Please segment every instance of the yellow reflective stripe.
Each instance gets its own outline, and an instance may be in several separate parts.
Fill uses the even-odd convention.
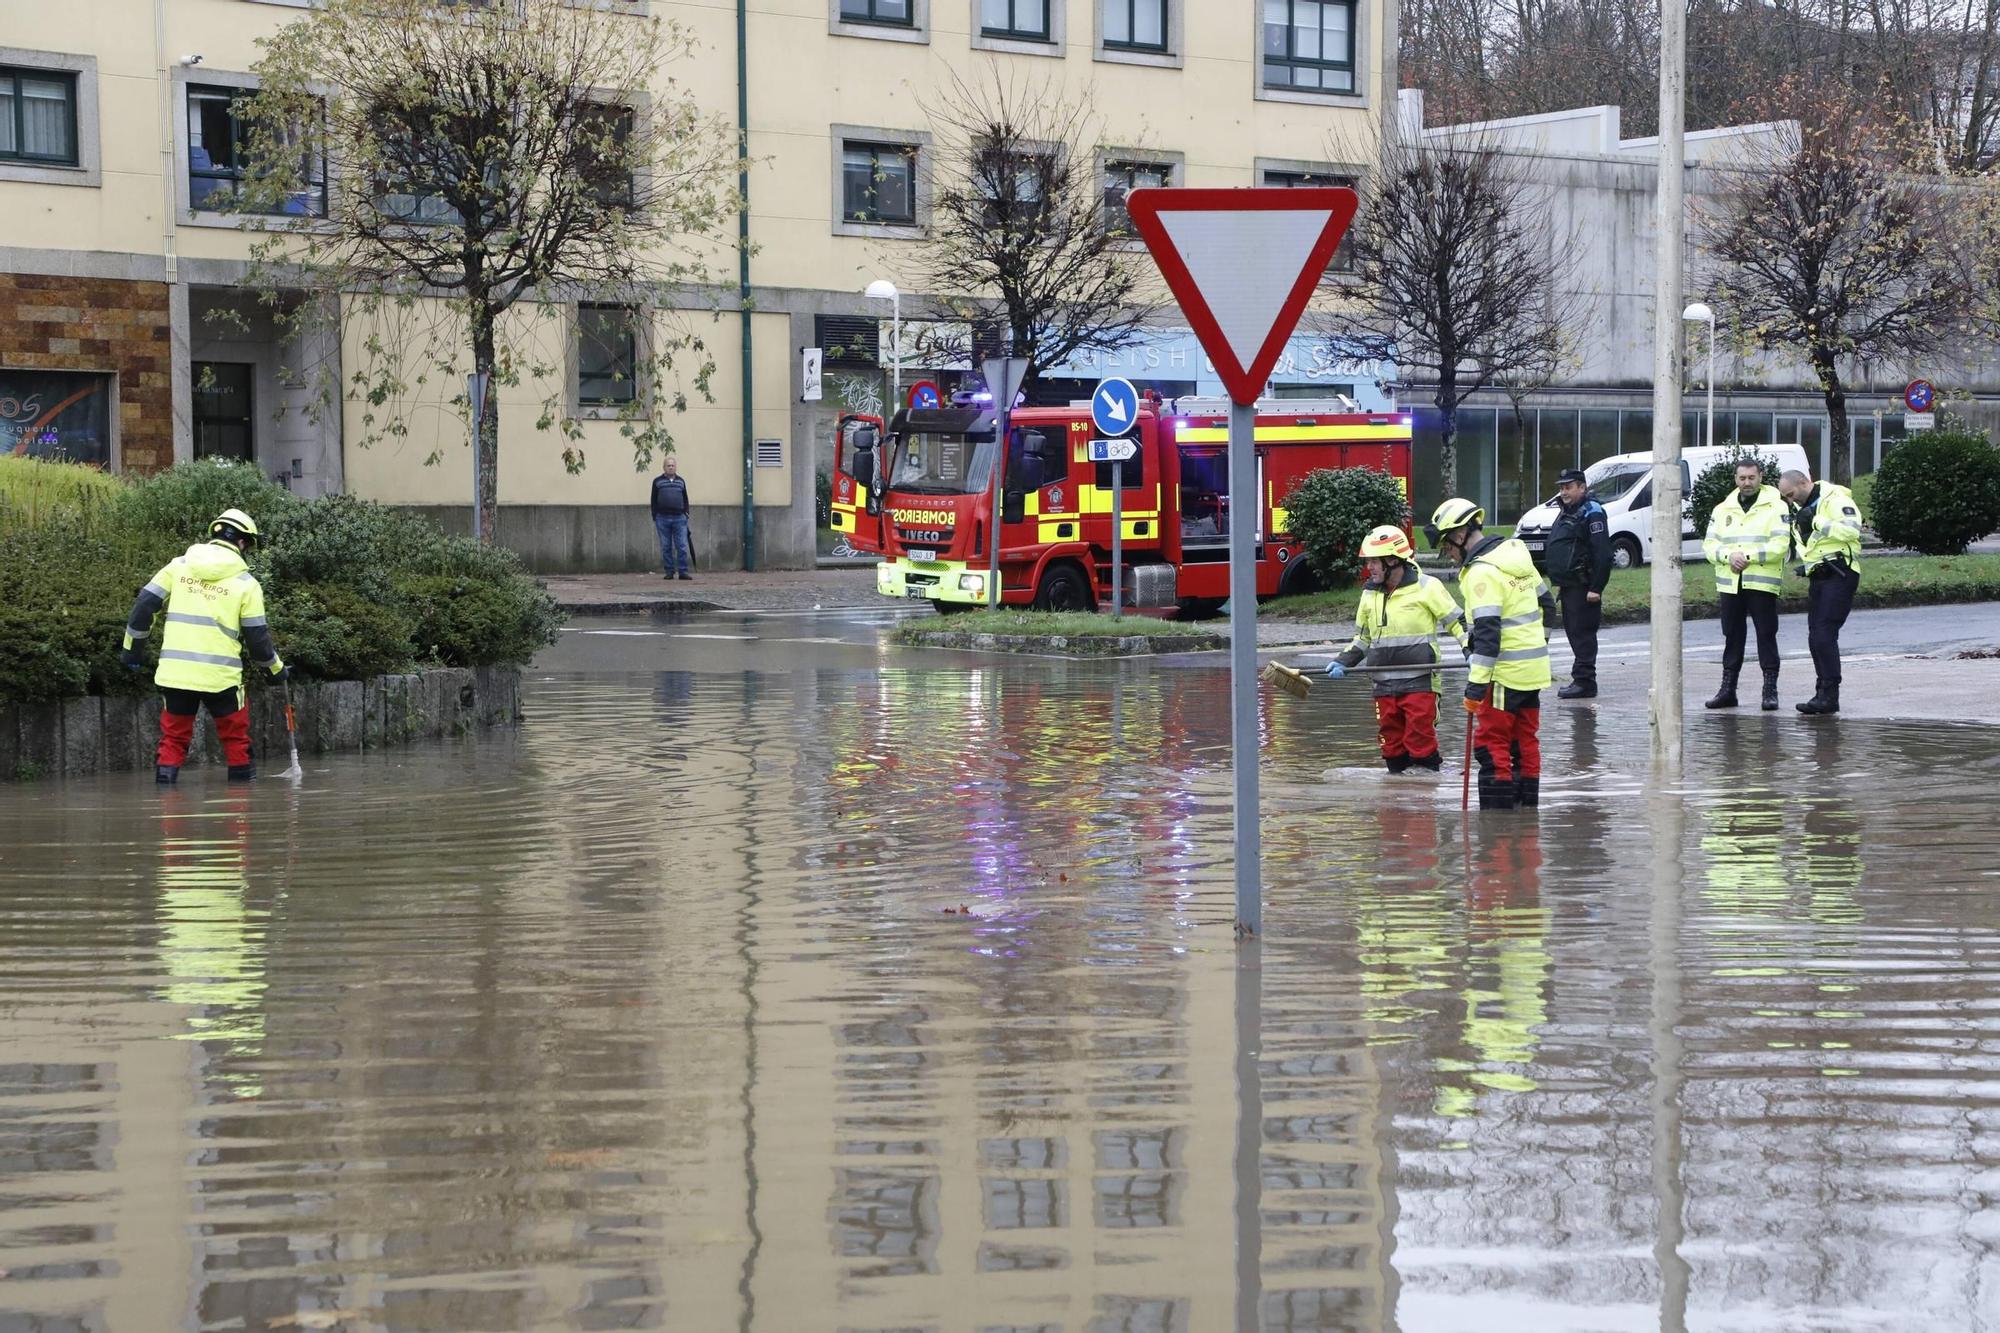
[[[1468,657],[1468,664],[1475,668],[1491,669],[1499,659],[1494,656],[1485,654],[1473,654]]]
[[[1293,426],[1259,425],[1253,430],[1256,442],[1276,442],[1338,441],[1357,442],[1378,441],[1391,442],[1408,440],[1412,432],[1409,427],[1396,424],[1358,424],[1354,425],[1333,425]],[[1188,443],[1220,443],[1228,441],[1227,426],[1213,427],[1185,427],[1176,432],[1176,440]]]
[[[213,617],[209,616],[169,611],[165,617],[168,622],[205,627],[217,630],[231,639],[240,641],[240,632],[222,624]],[[260,624],[266,623],[263,617],[245,620],[245,623]]]
[[[1501,609],[1500,603],[1496,601],[1491,603],[1478,603],[1468,602],[1467,614],[1475,621],[1484,618],[1497,617]]]
[[[1502,618],[1501,623],[1503,629],[1541,623],[1542,613],[1538,609],[1533,612]]]
[[[175,649],[162,649],[159,656],[162,661],[184,661],[210,665],[241,667],[241,657],[201,653]]]
[[[1496,660],[1501,662],[1533,660],[1548,657],[1547,644],[1530,648],[1502,649]]]
[[[1782,579],[1776,576],[1752,574],[1746,570],[1740,577],[1740,581],[1744,586],[1755,585],[1766,587],[1773,591],[1779,591],[1782,587]]]

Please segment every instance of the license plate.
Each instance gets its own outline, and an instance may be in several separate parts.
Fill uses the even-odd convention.
[[[1530,551],[1539,551],[1543,549],[1545,544],[1544,540],[1540,538],[1522,538],[1523,545],[1527,547]]]
[[[937,558],[936,551],[932,549],[923,549],[909,548],[907,552],[908,558],[917,563],[928,563],[935,562]]]
[[[927,589],[920,587],[906,587],[904,594],[906,598],[915,599],[927,599],[928,593]]]

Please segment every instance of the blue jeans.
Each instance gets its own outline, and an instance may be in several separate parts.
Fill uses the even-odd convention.
[[[688,518],[686,514],[669,515],[655,514],[654,519],[659,540],[664,573],[670,576],[691,572],[692,563],[688,534]]]

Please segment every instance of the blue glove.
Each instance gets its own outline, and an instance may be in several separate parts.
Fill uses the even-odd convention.
[[[1337,680],[1344,678],[1347,674],[1347,669],[1337,661],[1333,661],[1326,666],[1324,674],[1329,678]]]

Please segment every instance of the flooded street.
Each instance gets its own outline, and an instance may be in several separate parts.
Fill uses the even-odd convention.
[[[1458,783],[1379,774],[1366,686],[1265,698],[1266,942],[1233,944],[1226,677],[1222,655],[1107,664],[892,649],[884,609],[581,620],[528,676],[519,733],[309,763],[305,782],[230,789],[206,771],[163,793],[133,774],[0,792],[0,1330],[327,1329],[1031,1330],[2000,1329],[2000,734],[1983,725],[1794,716],[1803,665],[1789,663],[1784,714],[1691,715],[1683,787],[1649,790],[1642,663],[1608,680],[1598,707],[1545,707],[1542,810],[1460,815]],[[1463,734],[1448,698],[1443,746],[1454,768]]]

